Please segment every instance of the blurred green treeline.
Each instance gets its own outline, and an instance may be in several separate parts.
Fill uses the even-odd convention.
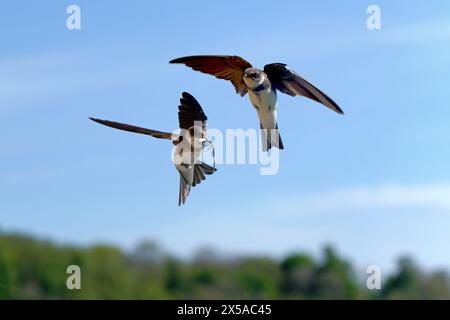
[[[351,265],[341,257],[330,247],[324,248],[323,257],[319,260],[302,253],[290,255],[279,261],[268,257],[246,257],[224,258],[219,256],[212,250],[204,250],[188,261],[178,259],[162,251],[154,242],[142,242],[131,253],[126,253],[115,247],[106,245],[97,245],[85,248],[59,245],[23,235],[0,232],[0,299],[178,299],[182,298],[201,299],[362,299],[450,299],[450,281],[446,271],[426,272],[420,270],[411,259],[404,258],[399,261],[397,271],[390,275],[382,275],[382,289],[369,291],[366,287],[366,275],[365,270],[357,277]],[[67,277],[66,270],[69,265],[78,265],[81,269],[81,290],[68,290],[66,284]]]

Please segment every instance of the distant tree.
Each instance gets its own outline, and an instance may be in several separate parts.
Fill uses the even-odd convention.
[[[302,254],[295,254],[289,256],[281,262],[282,277],[280,289],[283,295],[294,298],[307,298],[312,295],[313,285],[313,281],[316,271],[317,266],[312,257]]]
[[[167,257],[166,253],[163,250],[156,242],[152,241],[144,240],[137,245],[130,255],[130,257],[134,263],[139,264],[158,264],[164,262]]]
[[[130,254],[108,244],[85,247],[60,246],[48,241],[38,240],[25,235],[0,233],[0,299],[167,299],[179,298],[202,299],[265,299],[269,298],[308,299],[347,299],[364,298],[387,299],[450,299],[450,279],[445,271],[424,272],[409,258],[402,258],[398,263],[398,270],[389,276],[382,286],[382,290],[376,293],[365,290],[365,284],[357,281],[350,264],[331,247],[325,247],[323,256],[320,260],[301,253],[292,254],[281,261],[266,257],[226,257],[211,249],[201,251],[193,260],[185,261],[169,256],[154,242],[145,241],[139,244]],[[81,290],[69,290],[66,286],[67,275],[66,270],[69,265],[78,265],[81,270]]]
[[[13,299],[15,296],[15,274],[14,267],[11,263],[5,256],[5,249],[0,242],[0,299]]]
[[[332,247],[328,246],[324,250],[324,257],[323,262],[319,266],[313,278],[311,297],[321,299],[354,299],[358,297],[358,285],[354,275],[350,264],[346,261],[340,258]]]
[[[280,280],[280,275],[279,268],[276,262],[268,258],[245,258],[238,262],[236,267],[237,277],[237,282],[240,288],[244,298],[260,299],[275,298],[278,296],[278,284]]]
[[[83,256],[82,281],[83,288],[81,293],[85,298],[92,299],[122,299],[133,298],[133,285],[135,285],[134,276],[130,271],[130,267],[126,257],[121,251],[114,247],[103,245],[97,245],[86,250]]]
[[[165,287],[171,296],[181,298],[187,297],[190,291],[190,284],[186,278],[183,263],[173,258],[169,258],[166,262],[164,266],[165,272]]]
[[[411,258],[403,257],[398,261],[398,268],[397,272],[390,276],[387,280],[381,291],[380,298],[385,299],[450,299],[450,282],[448,274],[442,271],[432,273],[428,275],[422,272],[415,264]]]

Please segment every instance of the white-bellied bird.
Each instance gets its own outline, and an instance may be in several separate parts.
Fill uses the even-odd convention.
[[[181,130],[180,134],[176,134],[148,129],[122,123],[93,118],[89,118],[98,123],[117,129],[151,136],[157,138],[171,140],[175,146],[174,163],[180,175],[179,194],[179,205],[184,204],[189,194],[192,186],[194,187],[207,177],[204,175],[210,175],[217,171],[215,167],[212,167],[205,163],[199,160],[204,148],[209,142],[206,130],[207,122],[207,118],[202,108],[196,99],[188,93],[183,92],[180,101],[178,116],[179,122],[179,126]]]
[[[248,91],[250,100],[257,112],[259,118],[262,137],[262,149],[267,152],[272,146],[285,149],[278,130],[277,117],[277,91],[293,96],[303,96],[318,102],[340,114],[344,114],[341,108],[327,95],[311,83],[289,68],[286,64],[280,63],[273,63],[265,65],[264,70],[253,68],[251,64],[244,59],[238,56],[218,55],[199,55],[184,57],[172,60],[170,63],[184,64],[189,67],[198,71],[216,76],[218,78],[231,81],[237,93],[244,97]]]

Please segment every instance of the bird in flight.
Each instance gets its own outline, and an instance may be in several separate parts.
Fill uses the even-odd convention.
[[[267,151],[273,147],[285,149],[280,135],[278,131],[277,116],[277,91],[293,96],[303,96],[320,103],[338,113],[343,114],[341,108],[327,95],[311,83],[289,68],[286,64],[280,63],[273,63],[265,65],[263,70],[253,68],[251,64],[244,59],[238,56],[218,55],[199,55],[178,58],[170,61],[170,63],[183,64],[197,71],[213,75],[218,78],[231,81],[238,95],[244,96],[249,92],[249,98],[259,117],[260,123],[262,142],[262,150]]]
[[[176,134],[148,129],[122,123],[105,120],[90,118],[92,120],[103,125],[117,129],[151,136],[157,138],[171,140],[175,147],[174,164],[180,175],[179,194],[179,205],[184,204],[190,192],[191,188],[205,180],[205,175],[212,175],[217,169],[199,160],[205,146],[210,142],[206,133],[207,118],[202,108],[196,99],[187,92],[183,92],[180,101],[178,116],[179,122],[179,126],[181,130],[180,134]]]

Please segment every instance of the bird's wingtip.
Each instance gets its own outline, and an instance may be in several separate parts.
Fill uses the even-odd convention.
[[[182,92],[182,97],[186,99],[190,99],[194,98],[191,94],[185,91]]]
[[[330,108],[337,113],[341,115],[344,115],[345,114],[343,110],[335,103],[331,106],[333,107],[328,107]]]
[[[99,123],[103,120],[97,118],[91,117],[89,117],[90,120],[95,122]]]
[[[169,61],[170,64],[181,63],[183,58],[175,58],[177,59],[173,59]]]

